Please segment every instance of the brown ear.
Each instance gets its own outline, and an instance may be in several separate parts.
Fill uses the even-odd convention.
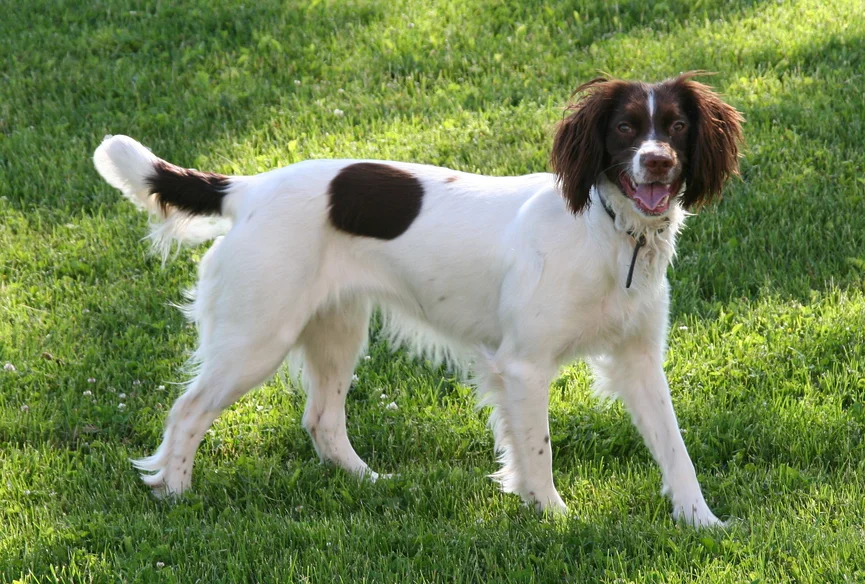
[[[599,77],[581,85],[574,91],[574,95],[583,94],[578,101],[568,106],[566,111],[571,112],[562,122],[556,131],[550,163],[562,190],[562,194],[574,214],[578,215],[589,207],[589,192],[603,171],[606,158],[606,134],[609,117],[617,103],[622,90],[627,86],[626,82]]]
[[[738,111],[724,102],[710,87],[692,80],[700,72],[690,72],[680,76],[673,81],[673,85],[681,92],[685,109],[691,124],[689,132],[689,145],[692,158],[688,163],[685,177],[686,190],[681,201],[686,209],[699,208],[720,196],[724,184],[730,176],[738,174],[739,145],[743,140],[741,125],[745,120]]]
[[[617,103],[621,91],[627,86],[626,82],[601,78],[597,78],[582,85],[575,90],[574,95],[582,94],[581,98],[575,103],[569,106],[566,111],[571,112],[558,126],[553,144],[551,156],[551,166],[556,175],[563,195],[574,214],[579,214],[586,209],[590,201],[589,196],[590,190],[604,170],[606,157],[605,146],[605,137],[609,117]]]

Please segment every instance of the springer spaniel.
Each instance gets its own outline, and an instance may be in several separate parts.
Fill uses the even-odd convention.
[[[205,253],[189,315],[199,328],[198,371],[169,413],[161,446],[151,457],[133,462],[157,495],[178,495],[190,486],[193,460],[201,438],[221,411],[271,376],[290,354],[300,359],[307,402],[302,421],[320,458],[361,476],[377,478],[352,447],[346,431],[345,401],[356,363],[366,344],[371,310],[378,305],[385,314],[387,331],[431,356],[473,369],[480,402],[494,407],[491,424],[502,467],[494,476],[504,489],[543,511],[564,512],[568,509],[554,486],[548,416],[549,387],[560,367],[582,356],[593,366],[596,391],[621,397],[660,468],[675,518],[700,527],[720,524],[706,503],[678,427],[663,366],[668,323],[669,287],[665,274],[688,209],[697,208],[719,195],[728,176],[737,172],[742,116],[690,73],[653,85],[600,78],[584,84],[556,132],[550,161],[555,172],[513,177],[489,177],[418,164],[367,160],[310,160],[254,176],[225,176],[180,168],[160,159],[128,136],[107,137],[94,153],[95,166],[108,183],[165,222],[152,234],[166,255],[173,241],[199,241],[210,236],[215,217],[229,218],[234,226]]]

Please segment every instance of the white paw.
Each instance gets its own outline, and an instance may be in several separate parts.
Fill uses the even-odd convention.
[[[534,491],[530,491],[525,495],[522,496],[524,502],[528,505],[534,507],[536,511],[546,514],[557,515],[566,515],[569,511],[568,507],[561,498],[557,491],[553,491],[544,495],[537,495]]]
[[[678,505],[674,504],[673,515],[674,520],[679,521],[696,528],[703,528],[722,527],[726,524],[716,517],[709,508],[704,501],[697,501],[689,504]]]
[[[354,474],[363,481],[375,482],[379,480],[387,480],[396,477],[397,475],[392,473],[384,474],[380,474],[365,466],[358,469],[352,469],[348,471]]]
[[[142,474],[141,479],[146,485],[150,487],[152,493],[155,498],[162,500],[174,501],[180,496],[185,489],[183,485],[172,485],[166,480],[164,470],[153,474]]]
[[[174,503],[180,498],[180,494],[176,492],[171,490],[163,485],[164,486],[153,487],[151,490],[152,495],[157,499],[161,501],[166,501],[170,503]]]
[[[190,468],[179,469],[173,473],[167,468],[154,468],[153,465],[148,465],[146,461],[135,460],[131,463],[138,469],[153,472],[145,472],[140,475],[141,481],[151,488],[153,494],[157,499],[164,500],[173,500],[178,498],[191,484]]]

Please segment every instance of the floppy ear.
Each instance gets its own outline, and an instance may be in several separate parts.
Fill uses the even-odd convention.
[[[684,106],[690,122],[689,141],[691,156],[685,176],[686,188],[682,201],[684,208],[699,208],[720,196],[724,184],[730,176],[738,174],[739,145],[743,140],[741,125],[745,120],[738,111],[724,102],[710,87],[692,80],[699,72],[681,74],[673,83],[682,93]]]
[[[575,90],[574,95],[582,94],[581,98],[575,103],[569,106],[566,111],[571,112],[558,126],[554,139],[551,156],[551,164],[561,188],[562,194],[574,214],[580,214],[588,207],[590,190],[604,170],[606,156],[605,147],[605,135],[610,115],[616,105],[620,90],[626,86],[626,82],[597,78],[582,85]]]

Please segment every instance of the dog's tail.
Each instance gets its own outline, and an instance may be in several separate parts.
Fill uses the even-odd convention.
[[[119,135],[106,137],[94,154],[94,163],[97,170],[108,183],[118,189],[131,201],[162,221],[152,229],[150,236],[155,246],[166,259],[173,242],[194,244],[211,239],[227,231],[233,218],[232,196],[236,198],[242,177],[232,177],[178,167],[157,157],[141,144],[130,137]]]

